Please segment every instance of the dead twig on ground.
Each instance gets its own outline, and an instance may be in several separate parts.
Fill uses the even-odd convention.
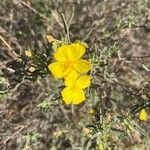
[[[42,18],[48,22],[50,21],[47,17],[40,13],[35,9],[26,3],[21,0],[20,3],[24,6],[31,10]]]
[[[20,129],[10,136],[3,142],[4,144],[4,150],[8,149],[7,148],[7,144],[10,140],[10,139],[14,137],[22,131],[25,127],[26,126],[21,126]]]

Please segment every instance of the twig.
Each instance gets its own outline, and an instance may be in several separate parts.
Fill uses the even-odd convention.
[[[71,104],[71,112],[73,116],[75,113],[74,106],[75,105]]]
[[[11,47],[1,35],[0,34],[0,38],[2,42],[6,45],[13,55],[10,55],[14,58],[13,59],[17,60],[17,55]]]
[[[60,21],[59,16],[59,15],[55,9],[53,12],[52,10],[52,15],[53,15],[56,21],[59,25],[62,29],[64,27],[62,22]]]
[[[20,1],[20,3],[26,7],[31,10],[42,18],[47,21],[49,21],[49,19],[47,17],[40,13],[35,9],[26,3],[21,0]]]
[[[68,41],[66,42],[70,42],[69,28],[67,21],[63,13],[61,15],[64,26],[65,31],[66,35]]]
[[[13,134],[7,138],[4,142],[4,150],[8,149],[7,148],[7,144],[9,140],[21,132],[25,127],[26,126],[21,126],[21,128]]]
[[[92,136],[86,145],[85,150],[89,150],[90,148],[90,146],[92,142],[92,140],[96,138],[101,135],[101,132],[98,132]]]
[[[68,113],[67,112],[63,105],[60,105],[60,109],[64,115],[65,118],[68,122],[69,118]]]
[[[82,42],[83,42],[89,38],[89,37],[93,31],[93,29],[91,29],[85,36],[82,40]]]
[[[1,26],[0,27],[0,33],[7,35],[9,38],[10,36],[10,40],[16,45],[20,52],[19,54],[23,53],[22,52],[22,48],[20,44],[18,42],[16,37],[14,37],[6,30]],[[13,52],[14,52],[14,51],[13,50]],[[17,54],[16,53],[16,55],[17,55]]]
[[[68,26],[70,29],[70,26],[74,17],[74,13],[73,12],[68,21]]]
[[[12,51],[14,50],[10,47],[10,46],[4,39],[0,34],[0,38],[7,47]]]

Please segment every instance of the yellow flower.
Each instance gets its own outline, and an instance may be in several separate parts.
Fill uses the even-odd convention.
[[[84,73],[89,71],[91,66],[89,62],[87,60],[81,59],[80,59],[83,55],[85,52],[85,47],[78,42],[77,43],[73,43],[68,45],[63,45],[60,47],[58,49],[54,54],[54,59],[55,57],[56,62],[49,64],[48,68],[52,73],[55,79],[56,78],[63,78],[69,74],[72,70],[74,70],[79,73]]]
[[[95,110],[94,112],[94,109],[91,108],[88,113],[90,114],[94,114]]]
[[[36,70],[34,66],[33,68],[32,66],[28,69],[30,72],[34,72]]]
[[[52,36],[50,35],[47,35],[46,38],[50,44],[51,43],[56,39]]]
[[[143,121],[147,121],[148,117],[146,112],[145,109],[142,109],[139,114],[139,119]]]
[[[90,136],[91,132],[92,134],[92,129],[86,128],[87,127],[83,128],[83,131],[85,134]]]
[[[65,86],[66,86],[68,87],[64,88],[61,94],[62,94],[63,100],[66,104],[70,104],[71,103],[76,105],[84,101],[85,99],[85,95],[83,89],[84,89],[90,86],[91,80],[90,82],[90,77],[88,75],[84,75],[80,76],[79,75],[76,71],[71,71],[67,77],[66,76],[65,82]]]
[[[25,55],[28,57],[32,57],[32,54],[31,50],[25,50]]]
[[[102,143],[98,145],[98,150],[104,150],[103,144]]]

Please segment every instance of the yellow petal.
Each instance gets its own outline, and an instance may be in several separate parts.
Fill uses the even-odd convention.
[[[63,98],[63,100],[66,104],[70,104],[72,100],[72,96],[70,90],[71,92],[70,88],[66,87],[67,88],[64,88],[62,92],[61,93],[61,94]]]
[[[72,86],[76,80],[79,75],[76,71],[72,70],[67,76],[65,79],[65,86]]]
[[[28,69],[30,72],[34,72],[36,70],[34,66],[33,68],[32,66]]]
[[[88,47],[87,43],[83,42],[80,44],[85,47],[83,48],[88,48]]]
[[[85,49],[84,46],[80,45],[82,44],[76,43],[72,43],[74,44],[66,45],[62,45],[62,46],[58,48],[57,52],[54,54],[54,58],[58,61],[64,62],[65,61],[73,61],[77,60],[85,53]]]
[[[85,95],[83,90],[81,89],[73,89],[71,90],[72,100],[72,104],[76,105],[82,103],[85,99]]]
[[[77,72],[82,73],[88,72],[91,68],[91,64],[86,60],[81,59],[77,61],[76,62],[73,67],[74,67],[74,68]]]
[[[91,108],[88,113],[90,114],[94,114],[95,113],[94,109]]]
[[[51,43],[56,39],[54,37],[50,35],[46,35],[46,37],[49,43]]]
[[[84,75],[80,76],[77,80],[77,87],[81,88],[82,89],[89,87],[91,83],[90,78],[91,77],[87,75]]]
[[[85,47],[78,42],[77,43],[73,43],[69,45],[69,49],[68,53],[69,59],[70,60],[72,61],[77,60],[82,57],[82,56],[85,52]]]
[[[63,45],[57,49],[56,53],[54,53],[54,57],[57,61],[61,62],[65,62],[69,60],[69,58],[68,53],[69,49],[68,45]]]
[[[67,72],[69,70],[65,69],[65,68],[63,63],[57,62],[56,62],[49,64],[48,67],[52,74],[53,74],[54,78],[57,78],[55,79],[60,78],[64,77],[64,76]]]
[[[31,50],[25,50],[25,55],[28,57],[32,57],[32,54]]]
[[[75,105],[79,104],[85,100],[85,95],[83,90],[79,89],[74,89],[69,87],[65,87],[67,88],[64,88],[61,94],[62,94],[63,100],[66,104],[70,104],[71,103]]]
[[[85,127],[84,129],[83,127],[83,132],[88,135],[90,135],[91,132],[92,134],[92,129]]]
[[[102,143],[98,145],[98,150],[104,150],[103,144]]]
[[[139,119],[143,121],[147,121],[148,117],[146,112],[145,109],[142,109],[139,114]]]

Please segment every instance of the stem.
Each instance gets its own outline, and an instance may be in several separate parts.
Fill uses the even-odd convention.
[[[62,20],[63,22],[66,35],[67,40],[68,44],[70,41],[69,28],[69,26],[63,13],[62,13],[61,17],[62,15]]]

